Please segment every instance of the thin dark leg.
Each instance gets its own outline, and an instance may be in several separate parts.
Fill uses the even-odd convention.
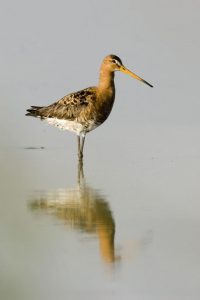
[[[77,135],[78,149],[78,157],[80,157],[80,148],[81,150],[80,143],[80,136]]]
[[[78,156],[80,162],[83,158],[83,151],[85,139],[85,136],[77,136],[78,146]]]
[[[83,157],[83,138],[81,136],[77,136],[78,146],[78,155],[79,161],[81,161]]]
[[[83,184],[84,182],[84,177],[83,164],[83,160],[81,159],[79,159],[78,164],[78,182],[79,184]]]
[[[81,147],[80,151],[83,158],[83,151],[85,139],[85,136],[86,135],[82,136],[82,140]]]

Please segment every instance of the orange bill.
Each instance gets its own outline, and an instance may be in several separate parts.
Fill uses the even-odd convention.
[[[153,87],[153,85],[152,85],[143,79],[141,78],[137,75],[126,68],[127,67],[121,66],[120,69],[120,71],[131,76],[132,77],[146,84],[151,87]]]

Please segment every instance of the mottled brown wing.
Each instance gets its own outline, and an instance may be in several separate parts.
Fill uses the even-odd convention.
[[[72,120],[77,119],[80,115],[84,113],[84,110],[87,110],[89,106],[93,105],[95,103],[96,97],[96,89],[95,87],[91,87],[86,89],[85,89],[65,96],[56,102],[48,106],[44,107],[35,107],[33,106],[30,110],[29,108],[27,116],[28,115],[41,117],[42,119],[49,118],[56,118],[61,119]]]

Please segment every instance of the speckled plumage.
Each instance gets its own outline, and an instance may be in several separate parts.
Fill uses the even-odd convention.
[[[117,71],[121,71],[147,84],[152,87],[149,83],[144,80],[124,67],[120,58],[115,55],[109,55],[104,58],[100,70],[99,84],[95,87],[90,87],[74,93],[69,94],[52,104],[44,107],[34,106],[27,110],[27,116],[39,117],[42,120],[61,129],[75,132],[78,136],[79,154],[79,158],[83,156],[83,148],[85,136],[88,132],[94,129],[103,123],[108,117],[112,109],[115,97],[114,72]],[[80,146],[80,135],[83,139]]]
[[[33,106],[28,111],[28,115],[38,117],[50,124],[51,124],[61,129],[75,132],[78,135],[82,134],[83,135],[94,129],[103,123],[106,119],[111,111],[114,100],[113,98],[109,106],[104,103],[99,101],[98,96],[97,87],[91,87],[65,96],[56,102],[48,106],[43,107],[39,107]]]

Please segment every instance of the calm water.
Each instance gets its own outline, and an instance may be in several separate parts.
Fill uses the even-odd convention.
[[[75,152],[75,136],[68,134],[61,134],[60,139],[66,139],[67,145],[49,147],[48,140],[15,146],[1,146],[1,166],[0,255],[0,299],[16,299],[137,299],[199,299],[200,289],[200,270],[199,261],[200,243],[199,239],[200,227],[200,189],[199,185],[200,171],[200,145],[198,139],[199,127],[139,126],[133,130],[133,137],[122,136],[119,144],[118,137],[114,135],[109,142],[109,134],[98,141],[98,131],[86,139],[84,174],[78,169]]]

